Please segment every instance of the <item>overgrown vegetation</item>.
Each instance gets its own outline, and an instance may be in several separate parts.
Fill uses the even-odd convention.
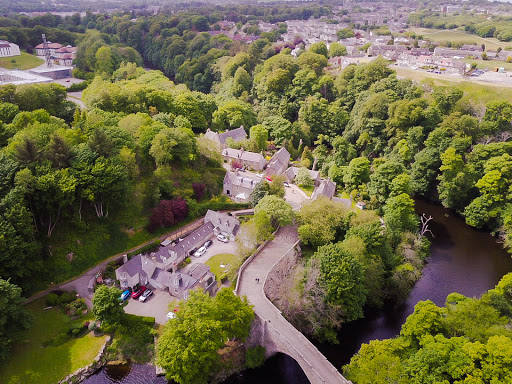
[[[375,340],[363,345],[360,350],[344,368],[344,373],[348,379],[360,384],[428,382],[481,383],[510,382],[512,378],[512,333],[509,326],[512,314],[512,302],[510,293],[512,288],[512,274],[504,276],[497,286],[477,299],[454,293],[447,296],[445,307],[440,308],[430,301],[419,302],[415,307],[414,313],[408,317],[398,337],[381,341]]]

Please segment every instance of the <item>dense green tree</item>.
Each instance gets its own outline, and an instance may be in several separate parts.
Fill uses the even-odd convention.
[[[349,215],[347,210],[342,204],[334,202],[325,198],[322,197],[303,205],[298,216],[299,227],[298,232],[302,243],[316,247],[328,244],[328,243],[341,240],[348,228],[349,222]]]
[[[30,326],[32,318],[30,313],[22,307],[23,299],[21,296],[21,289],[8,281],[0,278],[0,361],[6,361],[10,356],[11,348],[18,342],[22,340],[22,331],[26,329]]]
[[[157,363],[167,371],[167,378],[172,379],[181,384],[196,384],[207,383],[211,377],[217,373],[221,365],[219,351],[228,340],[236,339],[243,341],[249,334],[250,329],[254,314],[246,298],[240,298],[234,295],[231,289],[223,289],[213,298],[197,291],[192,291],[187,301],[180,302],[176,318],[169,321],[166,325],[163,333],[159,340],[157,354]]]
[[[346,169],[343,177],[343,181],[345,185],[345,189],[349,192],[357,188],[362,184],[368,183],[370,178],[370,161],[366,158],[360,157],[351,160],[347,168]]]
[[[360,262],[343,243],[337,243],[335,244],[330,244],[319,247],[314,257],[319,259],[320,263],[321,280],[325,286],[328,301],[333,304],[341,306],[346,320],[351,321],[363,317],[363,307],[366,301],[366,291],[364,285],[364,269]]]
[[[277,196],[273,195],[267,195],[261,199],[258,203],[255,208],[255,213],[262,211],[267,213],[271,219],[272,226],[274,227],[287,225],[291,223],[294,217],[294,214],[291,206],[285,201],[281,198]]]
[[[92,312],[96,320],[112,325],[120,323],[124,312],[119,300],[122,291],[115,287],[109,287],[102,285],[96,289],[92,302],[93,306]]]

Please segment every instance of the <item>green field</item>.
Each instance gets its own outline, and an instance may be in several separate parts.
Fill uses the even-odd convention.
[[[215,275],[217,280],[220,281],[223,276],[227,276],[231,282],[236,276],[236,272],[240,266],[241,261],[240,257],[232,254],[225,253],[216,255],[209,259],[206,263],[210,268]],[[223,265],[223,267],[220,266]]]
[[[34,68],[39,66],[43,64],[44,60],[41,59],[34,55],[29,54],[21,51],[21,56],[7,57],[0,58],[0,67],[7,69],[17,69],[26,70]]]
[[[315,188],[314,186],[309,187],[305,187],[300,185],[298,186],[308,197],[312,197],[311,196]]]
[[[484,104],[488,101],[497,99],[512,102],[512,91],[511,86],[498,83],[495,84],[489,83],[490,85],[478,83],[476,80],[468,81],[460,77],[457,77],[448,79],[442,75],[438,75],[421,71],[402,68],[393,68],[399,77],[409,78],[417,82],[427,81],[431,81],[433,85],[444,86],[455,86],[463,91],[468,99],[474,100],[475,102]]]
[[[464,59],[464,61],[470,64],[475,63],[477,64],[477,68],[480,69],[486,69],[493,70],[497,67],[501,67],[505,68],[505,70],[509,72],[512,71],[512,63],[509,63],[501,61],[486,60],[486,61],[482,60],[466,59]]]
[[[10,358],[7,363],[0,371],[0,383],[11,384],[33,383],[44,384],[54,384],[76,370],[91,363],[106,340],[106,336],[95,337],[90,333],[83,337],[73,339],[57,347],[43,347],[43,342],[67,330],[72,321],[67,315],[63,314],[58,307],[44,312],[45,303],[43,298],[25,306],[34,314],[34,321],[32,326],[25,334],[26,340],[15,347]],[[82,318],[79,322],[84,322]]]
[[[418,35],[420,35],[433,41],[458,43],[475,44],[482,45],[480,44],[485,44],[486,50],[497,50],[498,46],[504,48],[512,45],[512,42],[502,42],[494,38],[483,38],[477,35],[469,34],[464,31],[456,30],[442,30],[423,28],[410,28],[410,31],[414,32]]]

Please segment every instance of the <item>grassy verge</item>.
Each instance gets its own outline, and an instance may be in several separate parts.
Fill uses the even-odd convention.
[[[300,186],[299,184],[299,188],[309,197],[311,196],[315,188],[314,186],[308,187]]]
[[[420,35],[433,41],[442,42],[462,43],[467,44],[476,44],[478,45],[485,44],[486,50],[495,50],[499,47],[504,48],[512,44],[509,42],[502,42],[494,38],[483,38],[477,35],[467,33],[467,32],[454,29],[455,30],[444,30],[421,28],[411,28],[410,30]]]
[[[26,70],[34,68],[43,64],[44,60],[41,59],[34,55],[29,54],[22,51],[20,56],[6,57],[0,58],[0,67],[7,69],[15,69]]]
[[[480,103],[485,103],[488,101],[498,99],[512,102],[512,95],[511,88],[501,83],[485,85],[472,80],[472,81],[465,80],[461,77],[456,77],[448,79],[442,75],[433,74],[422,71],[418,71],[401,68],[393,68],[397,73],[398,76],[411,79],[415,81],[420,82],[425,80],[432,81],[433,85],[446,86],[455,86],[464,91],[466,96]]]
[[[232,282],[236,276],[237,271],[240,266],[241,260],[240,256],[225,253],[216,255],[209,259],[206,263],[210,268],[215,275],[217,280],[220,281],[226,276]]]
[[[467,59],[463,59],[464,62],[471,64],[476,63],[478,69],[487,69],[492,71],[497,67],[502,67],[507,71],[512,71],[512,63],[502,62],[504,61],[488,60],[479,60]]]
[[[55,347],[51,346],[43,347],[43,343],[49,339],[68,329],[75,322],[83,323],[84,319],[73,321],[58,308],[44,311],[45,304],[44,299],[39,299],[26,306],[34,315],[34,322],[32,326],[26,333],[26,341],[18,345],[13,349],[11,357],[6,365],[0,369],[0,383],[11,384],[31,383],[46,384],[54,384],[76,370],[91,363],[106,340],[106,336],[100,337],[95,337],[90,333],[80,338],[74,338],[63,344]]]

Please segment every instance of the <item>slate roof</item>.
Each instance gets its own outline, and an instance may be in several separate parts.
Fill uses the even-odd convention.
[[[287,178],[290,182],[294,180],[297,175],[300,168],[298,167],[293,166],[288,168],[285,172],[285,174]],[[308,169],[310,176],[312,180],[317,180],[319,176],[319,171],[310,170]]]
[[[225,148],[222,153],[222,155],[230,158],[237,159],[241,159],[241,160],[255,163],[259,163],[260,161],[265,160],[264,156],[260,153],[257,153],[241,150],[230,148]]]
[[[141,258],[142,256],[140,254],[135,256],[120,267],[118,268],[119,272],[128,274],[128,275],[132,277],[136,275],[138,273],[142,271],[142,265]]]
[[[260,181],[261,183],[261,178],[256,177],[252,178],[247,176],[246,174],[242,174],[228,171],[225,176],[224,181],[224,185],[231,185],[238,186],[249,189],[253,189]]]
[[[204,218],[205,222],[209,222],[213,224],[217,228],[219,228],[221,232],[236,235],[237,232],[240,226],[240,221],[236,217],[228,215],[229,214],[208,210]]]
[[[320,184],[314,191],[311,198],[312,200],[316,200],[319,196],[324,196],[330,199],[332,199],[334,196],[336,192],[336,183],[333,182],[329,179],[324,179],[326,180],[322,180]]]
[[[205,138],[214,141],[218,141],[223,147],[228,137],[229,138],[232,138],[234,142],[239,142],[244,140],[248,137],[243,126],[239,126],[241,127],[231,130],[227,130],[223,133],[219,133],[212,131],[208,129],[204,136]]]
[[[279,173],[279,170],[287,167],[289,163],[290,159],[290,153],[283,147],[274,154],[270,160],[266,170],[266,175],[271,176]]]

